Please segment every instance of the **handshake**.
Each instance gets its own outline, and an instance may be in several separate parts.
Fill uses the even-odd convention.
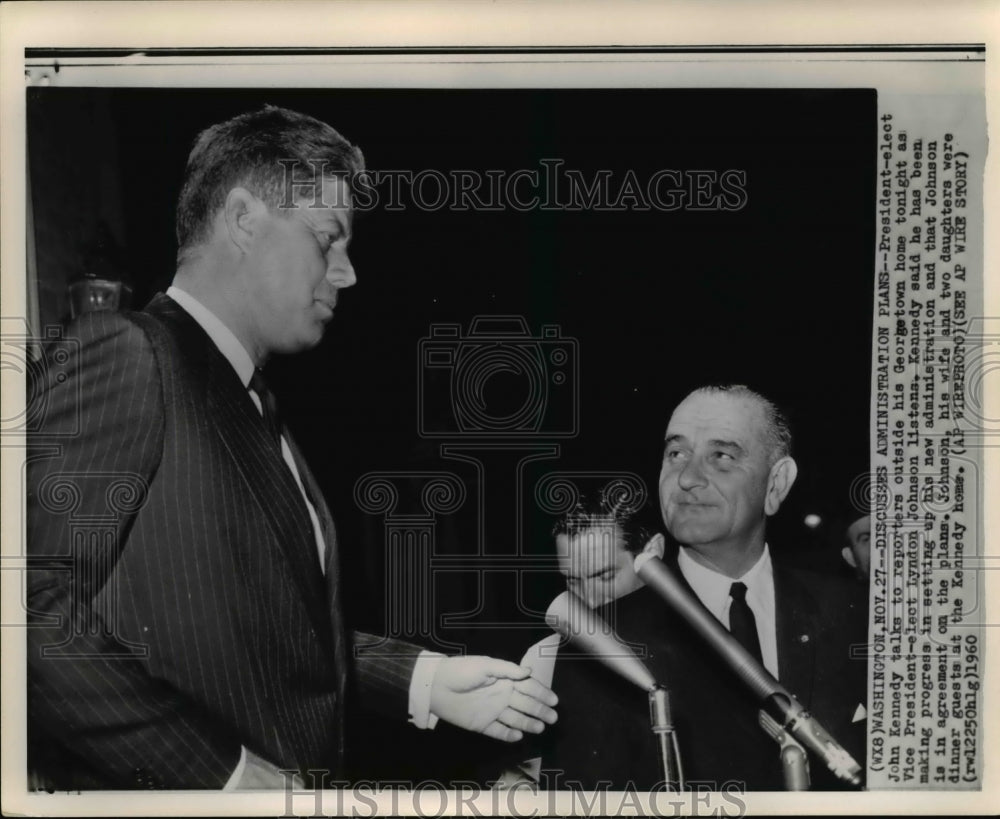
[[[517,742],[526,733],[538,734],[558,719],[554,707],[558,701],[556,695],[547,687],[533,678],[529,667],[489,657],[442,657],[435,670],[430,691],[430,710],[433,715],[456,726],[506,742]],[[288,784],[287,773],[244,747],[243,758],[225,790],[271,790],[285,788]],[[301,781],[294,775],[291,783],[297,788],[303,788]]]

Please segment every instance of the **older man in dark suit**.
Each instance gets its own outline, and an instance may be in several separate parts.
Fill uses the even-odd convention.
[[[355,678],[361,703],[429,728],[437,718],[510,742],[555,720],[555,697],[521,666],[485,657],[443,658],[405,643],[346,631],[340,604],[337,536],[327,506],[295,442],[283,426],[260,369],[272,354],[294,353],[317,345],[333,316],[340,290],[356,283],[348,252],[352,229],[352,180],[362,168],[362,154],[331,127],[305,115],[269,107],[214,126],[200,135],[190,155],[178,207],[178,266],[173,286],[139,314],[89,313],[69,332],[72,342],[54,353],[47,374],[45,427],[30,441],[27,542],[36,569],[29,580],[28,702],[32,765],[56,788],[265,788],[285,785],[283,770],[323,769],[336,779],[344,768],[344,720]]]
[[[797,475],[788,423],[776,405],[742,385],[697,389],[676,408],[668,424],[660,480],[660,503],[667,530],[680,545],[666,559],[704,606],[799,699],[856,759],[864,760],[866,666],[860,649],[867,635],[866,599],[841,578],[815,575],[773,562],[765,537],[766,519],[778,511]],[[604,612],[624,640],[641,647],[644,661],[669,692],[687,780],[757,790],[781,790],[784,784],[777,746],[758,725],[759,704],[684,622],[646,587],[610,605]],[[575,780],[588,787],[653,789],[661,779],[645,694],[595,662],[569,657],[558,662],[552,687],[560,695],[562,719],[549,738],[553,747],[544,761],[549,786],[567,786]],[[815,788],[840,787],[821,763],[811,765]]]

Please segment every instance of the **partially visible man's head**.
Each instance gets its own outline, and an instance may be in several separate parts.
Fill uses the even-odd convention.
[[[663,555],[663,537],[656,532],[655,516],[647,504],[638,509],[619,493],[602,491],[581,496],[572,510],[558,521],[553,530],[561,573],[566,577],[567,587],[593,608],[632,592],[643,585],[632,567],[636,555],[645,550]]]
[[[854,570],[859,579],[868,582],[870,577],[870,516],[866,515],[855,520],[847,527],[846,534],[848,545],[843,548],[842,553],[843,558]]]
[[[178,285],[190,289],[233,331],[259,366],[273,353],[293,353],[318,345],[332,316],[341,289],[352,286],[357,279],[348,254],[353,218],[351,185],[363,167],[362,153],[327,124],[293,111],[269,106],[210,127],[200,134],[189,157],[177,211]]]
[[[262,108],[211,126],[199,134],[189,155],[177,207],[176,230],[179,252],[183,253],[207,238],[213,217],[223,206],[229,192],[236,187],[245,188],[273,209],[287,208],[295,198],[304,198],[311,202],[320,198],[319,179],[322,175],[345,177],[349,182],[364,169],[363,153],[329,125],[307,115],[267,104]]]
[[[742,566],[742,556],[757,556],[763,548],[766,518],[776,513],[795,480],[797,469],[791,454],[792,439],[788,419],[774,403],[743,385],[702,387],[688,395],[672,413],[665,435],[665,448],[660,477],[661,510],[668,532],[681,544],[692,548],[712,565]]]

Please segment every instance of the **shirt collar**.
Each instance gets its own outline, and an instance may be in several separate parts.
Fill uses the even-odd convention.
[[[682,575],[705,606],[718,616],[724,611],[734,579],[713,570],[695,561],[690,555],[687,547],[681,546],[678,556],[678,565]],[[748,587],[748,597],[763,591],[762,585],[772,583],[773,571],[768,545],[765,543],[763,551],[757,562],[738,580]]]
[[[199,324],[234,369],[244,386],[248,386],[255,370],[255,366],[248,352],[228,327],[212,312],[193,296],[172,284],[166,291],[166,295],[172,299]]]

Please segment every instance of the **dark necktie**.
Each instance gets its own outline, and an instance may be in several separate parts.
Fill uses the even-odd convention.
[[[762,653],[754,615],[746,601],[747,586],[741,582],[735,582],[731,584],[730,593],[732,600],[729,611],[729,630],[739,643],[752,655],[762,663]]]
[[[267,385],[262,373],[259,369],[255,369],[248,386],[255,392],[260,400],[262,409],[262,415],[266,428],[281,450],[281,424],[278,411],[276,398]]]
[[[268,387],[260,369],[255,369],[248,387],[255,392],[260,400],[263,420],[267,430],[281,452],[283,436],[293,457],[306,497],[320,516],[318,499],[322,497],[313,477],[292,438],[284,432],[275,396]]]
[[[280,419],[276,398],[267,385],[260,370],[255,368],[248,387],[256,393],[261,403],[261,413],[266,429],[281,451],[282,439],[286,443],[296,467],[303,492],[316,513],[326,549],[324,557],[324,574],[330,575],[331,569],[336,569],[335,551],[336,537],[335,528],[321,491],[315,479],[291,435],[284,429]],[[281,454],[282,464],[291,476],[293,472]]]

